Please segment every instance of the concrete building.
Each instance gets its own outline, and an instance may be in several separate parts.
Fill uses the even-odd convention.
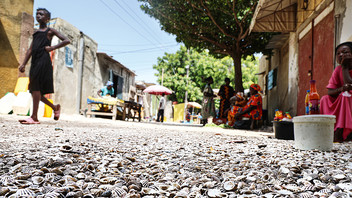
[[[24,55],[29,46],[30,43],[28,42],[33,32],[33,0],[26,0],[16,1],[2,0],[0,3],[0,98],[4,96],[8,92],[13,92],[19,75],[18,67],[24,58]]]
[[[260,0],[253,18],[251,26],[251,31],[258,32],[279,32],[280,34],[274,36],[271,41],[267,46],[268,49],[273,49],[273,55],[269,57],[263,56],[260,62],[260,73],[262,74],[259,79],[261,85],[265,87],[264,100],[264,109],[268,109],[268,116],[271,120],[274,116],[274,110],[278,109],[289,112],[294,115],[300,115],[304,114],[304,102],[306,90],[310,89],[310,80],[314,79],[316,82],[318,93],[322,96],[327,94],[326,86],[336,65],[335,60],[334,49],[337,44],[352,39],[352,26],[350,22],[352,18],[352,2],[340,0],[266,0]]]
[[[49,26],[57,30],[69,38],[71,42],[69,45],[51,52],[52,61],[54,69],[54,83],[55,93],[50,96],[54,102],[61,104],[63,113],[68,114],[78,114],[82,110],[87,109],[87,98],[90,96],[97,97],[97,91],[107,84],[105,83],[109,80],[114,82],[115,93],[117,93],[117,97],[124,100],[129,100],[130,89],[134,87],[135,79],[136,74],[105,53],[97,53],[98,44],[94,40],[66,21],[59,18],[55,18],[50,21]],[[52,41],[52,45],[56,45],[60,40],[55,36]]]

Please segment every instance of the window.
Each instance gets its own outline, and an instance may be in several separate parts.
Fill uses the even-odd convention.
[[[276,86],[277,82],[277,68],[274,69],[270,71],[269,70],[268,77],[268,90],[270,90],[274,88]]]

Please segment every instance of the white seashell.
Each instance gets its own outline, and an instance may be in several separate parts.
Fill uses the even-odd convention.
[[[339,175],[334,175],[333,178],[337,180],[341,180],[345,178],[346,176],[342,174],[337,174]]]
[[[223,186],[226,191],[230,191],[234,189],[235,187],[235,183],[232,181],[228,181],[224,183],[224,186]]]
[[[76,175],[76,178],[80,180],[83,180],[87,177],[86,174],[82,173],[80,173]]]
[[[219,197],[221,193],[222,192],[218,189],[209,189],[207,194],[208,194],[209,197]]]
[[[215,186],[216,182],[214,181],[210,181],[212,182],[207,182],[203,185],[207,188],[213,188]]]
[[[160,192],[156,190],[151,188],[142,188],[141,192],[145,195],[155,195],[159,193]]]
[[[42,184],[45,180],[42,176],[35,176],[31,178],[33,183],[33,184],[38,185]]]
[[[17,190],[17,192],[15,194],[15,198],[23,198],[21,197],[25,198],[23,197],[29,198],[33,198],[35,197],[35,193],[32,191],[26,188],[27,189],[21,189]]]

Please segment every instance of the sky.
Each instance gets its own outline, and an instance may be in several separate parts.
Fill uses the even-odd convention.
[[[153,65],[157,64],[157,57],[163,57],[165,53],[174,53],[179,49],[181,44],[176,42],[176,37],[166,32],[162,31],[159,22],[145,13],[140,8],[141,3],[136,0],[34,0],[34,16],[37,8],[45,8],[51,12],[51,18],[59,18],[63,19],[71,24],[98,43],[98,52],[104,52],[137,74],[136,81],[144,81],[150,83],[157,83],[157,79],[154,75],[157,71],[153,69]]]

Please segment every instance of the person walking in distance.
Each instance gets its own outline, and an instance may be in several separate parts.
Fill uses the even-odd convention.
[[[166,105],[165,94],[163,93],[161,98],[160,98],[158,111],[157,120],[155,121],[160,122],[160,121],[163,122],[164,118],[164,110]]]
[[[60,113],[60,104],[55,105],[45,98],[44,94],[54,93],[53,78],[53,69],[52,64],[49,53],[54,50],[65,46],[71,43],[70,42],[69,39],[56,30],[52,28],[47,27],[47,23],[50,21],[51,13],[47,9],[43,8],[38,8],[36,14],[36,19],[39,24],[39,29],[34,32],[32,42],[29,48],[26,53],[23,63],[19,67],[20,72],[25,72],[25,67],[31,56],[31,66],[30,70],[29,75],[30,82],[28,87],[33,99],[33,111],[31,117],[27,119],[23,120],[19,120],[20,123],[25,124],[39,124],[38,117],[37,117],[39,102],[41,101],[51,107],[54,111],[54,119],[59,121]],[[56,36],[62,41],[55,46],[51,46],[51,41],[54,35]]]

